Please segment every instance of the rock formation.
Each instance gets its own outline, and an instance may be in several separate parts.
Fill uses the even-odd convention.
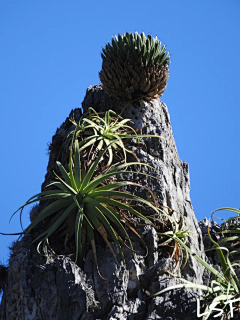
[[[155,293],[177,282],[168,271],[181,276],[188,280],[203,284],[203,279],[208,276],[204,273],[204,268],[190,256],[186,265],[182,270],[176,268],[176,258],[162,254],[159,248],[159,237],[156,230],[150,225],[141,225],[136,228],[148,247],[148,256],[144,255],[145,249],[138,237],[131,236],[134,248],[138,252],[133,260],[132,252],[124,247],[124,251],[127,267],[122,264],[117,265],[108,247],[100,243],[97,247],[98,262],[101,273],[107,280],[100,279],[94,262],[92,250],[88,251],[84,264],[78,266],[67,256],[47,258],[38,254],[36,250],[36,246],[32,245],[33,235],[26,236],[19,242],[14,245],[9,264],[8,278],[4,290],[0,311],[0,320],[63,320],[72,319],[85,320],[98,319],[121,320],[130,319],[143,320],[163,319],[167,320],[188,319],[197,319],[196,310],[196,299],[197,293],[186,289],[173,290],[159,296],[151,297]],[[154,193],[155,199],[161,206],[170,208],[183,214],[185,222],[185,229],[191,228],[193,240],[189,238],[187,245],[194,251],[200,254],[204,250],[201,230],[198,225],[190,199],[190,186],[188,164],[180,160],[177,151],[174,140],[167,106],[159,100],[155,100],[152,104],[142,103],[128,104],[109,97],[103,90],[101,85],[89,87],[82,105],[84,113],[91,107],[98,111],[114,110],[125,118],[133,119],[135,129],[140,128],[142,133],[162,136],[167,139],[151,138],[144,139],[145,147],[139,148],[134,142],[131,147],[137,156],[140,162],[149,164],[155,168],[158,174],[157,179],[148,179],[144,182]],[[42,187],[43,190],[52,177],[52,172],[63,141],[72,125],[68,117],[53,137],[49,162],[45,181]],[[71,111],[71,115],[77,120],[81,117],[81,109]],[[133,177],[129,173],[129,181]]]

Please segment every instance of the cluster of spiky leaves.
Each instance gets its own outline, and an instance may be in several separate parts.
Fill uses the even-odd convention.
[[[220,246],[220,242],[234,241],[239,240],[239,236],[235,236],[228,238],[224,238],[223,241],[216,242],[212,237],[208,227],[208,232],[209,238],[213,244],[212,248],[205,251],[217,250],[218,257],[220,262],[220,272],[215,268],[202,259],[199,255],[192,251],[181,238],[178,234],[171,234],[171,238],[175,240],[184,250],[190,254],[201,264],[215,276],[215,280],[212,280],[210,286],[197,284],[186,280],[182,278],[178,278],[182,283],[172,286],[154,294],[154,296],[159,295],[167,291],[184,287],[186,288],[201,289],[204,293],[202,297],[203,301],[207,304],[203,314],[201,314],[203,320],[207,320],[213,315],[213,317],[218,317],[223,320],[232,318],[232,312],[236,313],[239,309],[240,281],[237,273],[240,269],[239,261],[231,261],[229,256],[240,252],[234,250],[230,252],[228,248]],[[239,219],[240,215],[240,210],[232,208],[221,208],[214,211],[225,210],[229,210],[238,214],[238,216],[228,220],[228,222],[234,219]],[[230,233],[236,234],[240,233],[239,228],[235,227],[236,228],[224,230],[223,233],[229,234]],[[214,315],[218,311],[218,315]],[[231,303],[231,308],[229,307]],[[199,310],[197,310],[198,314]]]
[[[126,163],[126,152],[133,153],[124,146],[123,140],[126,139],[136,137],[139,141],[139,137],[134,129],[126,123],[131,122],[131,119],[124,119],[113,111],[109,109],[102,118],[93,108],[89,108],[89,116],[81,118],[77,124],[74,119],[70,121],[75,125],[75,129],[68,134],[67,141],[67,147],[74,137],[74,139],[79,139],[79,137],[83,136],[83,139],[79,143],[79,150],[82,151],[90,146],[95,145],[95,149],[92,149],[92,153],[95,154],[99,151],[102,151],[102,148],[108,146],[107,152],[108,154],[108,158],[107,167],[111,166],[114,156],[114,150],[121,149],[124,155],[124,159]]]
[[[156,64],[161,65],[170,63],[170,58],[169,53],[166,53],[166,47],[163,45],[161,48],[161,42],[157,37],[155,38],[150,35],[145,36],[144,31],[140,34],[136,33],[127,33],[123,35],[118,34],[118,37],[112,38],[112,44],[108,43],[104,50],[103,48],[101,56],[103,60],[107,59],[113,62],[117,60],[123,65],[126,61],[134,61],[136,64],[145,66],[150,65]]]
[[[188,229],[184,229],[184,218],[182,214],[171,209],[172,208],[167,208],[167,210],[162,211],[162,218],[164,215],[164,219],[159,220],[159,216],[154,219],[157,223],[159,221],[163,226],[162,232],[158,232],[159,238],[160,236],[160,241],[159,246],[161,247],[165,246],[169,246],[173,249],[171,254],[173,262],[175,262],[175,266],[178,267],[184,268],[187,262],[188,258],[188,252],[183,247],[176,239],[180,239],[185,244],[190,237],[195,244],[196,248],[198,248],[196,243],[190,234],[190,226]]]
[[[114,152],[117,150],[121,150],[123,153],[125,163],[127,160],[127,153],[131,153],[136,157],[134,153],[126,148],[123,140],[135,138],[140,142],[140,138],[144,138],[148,137],[159,138],[163,139],[169,142],[166,138],[156,135],[143,134],[139,134],[127,123],[132,122],[131,119],[124,119],[111,110],[106,111],[102,118],[93,108],[89,108],[89,116],[87,117],[85,116],[80,119],[78,123],[73,119],[69,120],[75,125],[75,129],[68,134],[66,142],[67,148],[73,139],[77,139],[82,138],[82,140],[79,140],[79,148],[80,152],[91,146],[91,153],[95,155],[100,151],[102,151],[102,148],[108,146],[107,152],[108,154],[108,161],[106,167],[108,167],[112,164],[114,156]]]
[[[161,42],[157,38],[153,38],[150,34],[146,37],[144,33],[139,34],[136,32],[134,33],[127,33],[121,36],[120,34],[112,39],[112,44],[108,43],[102,51],[101,55],[103,60],[102,69],[99,75],[105,91],[110,95],[122,100],[143,100],[149,102],[160,97],[164,91],[166,87],[169,74],[168,66],[170,62],[170,57],[164,45],[161,48]]]
[[[109,147],[109,144],[101,152],[95,160],[87,173],[83,177],[81,169],[81,161],[78,140],[73,141],[74,146],[73,157],[71,150],[69,164],[69,172],[67,172],[60,162],[56,162],[62,177],[55,173],[56,179],[46,187],[51,189],[44,191],[32,197],[14,213],[35,202],[53,200],[40,213],[38,217],[23,231],[22,235],[27,234],[34,228],[47,219],[52,217],[51,223],[46,225],[44,229],[34,241],[39,241],[38,247],[39,253],[42,244],[44,249],[49,243],[49,239],[54,233],[63,235],[65,246],[69,238],[75,237],[76,257],[76,261],[79,254],[82,256],[83,247],[86,243],[86,234],[91,244],[96,264],[97,266],[97,257],[94,231],[98,231],[110,249],[115,258],[115,254],[110,243],[110,239],[115,242],[121,254],[124,262],[124,258],[120,242],[127,246],[124,239],[127,239],[132,251],[132,245],[128,234],[122,222],[124,220],[120,213],[121,210],[126,211],[150,224],[149,219],[133,208],[132,202],[140,202],[149,207],[157,213],[159,213],[158,209],[148,201],[142,198],[128,192],[120,191],[117,189],[131,185],[147,189],[139,184],[128,181],[119,181],[109,182],[109,178],[116,177],[133,171],[127,171],[125,168],[140,164],[137,162],[129,163],[125,163],[104,172],[95,177],[93,177],[95,171],[99,163]],[[147,176],[148,174],[139,172],[134,173]],[[150,167],[148,164],[143,165]]]
[[[22,236],[28,234],[34,229],[39,228],[38,235],[34,241],[38,241],[38,251],[43,251],[47,256],[47,247],[52,250],[49,243],[54,233],[58,248],[65,248],[69,253],[74,246],[76,250],[76,258],[86,252],[85,248],[91,243],[95,260],[97,265],[97,257],[95,241],[96,232],[100,234],[109,247],[115,257],[110,241],[114,241],[120,252],[123,260],[124,258],[120,242],[133,251],[129,235],[125,228],[124,224],[141,239],[131,223],[131,215],[142,219],[148,223],[152,223],[152,218],[143,216],[140,212],[133,208],[134,202],[138,202],[147,207],[159,217],[161,212],[157,205],[128,192],[120,191],[128,186],[133,186],[146,189],[153,199],[153,193],[148,188],[130,181],[119,181],[118,177],[128,173],[153,177],[140,171],[128,170],[133,166],[138,167],[145,166],[153,169],[150,165],[137,162],[127,163],[126,152],[130,152],[123,143],[123,139],[131,138],[154,137],[166,139],[160,136],[146,135],[138,135],[134,129],[127,124],[131,119],[124,119],[111,110],[107,111],[102,118],[94,109],[90,108],[88,116],[82,117],[78,123],[71,119],[76,128],[66,136],[64,152],[68,153],[69,161],[68,165],[63,165],[57,161],[54,176],[51,183],[46,186],[46,190],[33,196],[12,215],[20,210],[20,217],[25,206],[40,202],[40,206],[33,206],[34,215],[32,214],[31,224],[20,234]],[[81,159],[86,150],[94,155],[92,160],[85,171],[84,163]],[[124,154],[120,161],[115,162],[116,152],[119,148]]]
[[[236,213],[237,213],[237,216],[233,217],[232,217],[227,220],[217,217],[218,219],[223,220],[224,220],[224,222],[221,227],[221,231],[222,239],[217,243],[221,244],[224,243],[224,246],[226,246],[230,252],[230,256],[239,255],[240,251],[240,245],[239,247],[240,241],[240,222],[239,224],[240,216],[240,209],[225,207],[224,208],[220,208],[215,210],[212,214],[212,216],[213,216],[215,212],[224,210],[229,211]]]

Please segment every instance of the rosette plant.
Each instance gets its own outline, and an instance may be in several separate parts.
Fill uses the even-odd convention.
[[[131,119],[124,119],[113,111],[109,110],[105,113],[104,117],[100,117],[98,113],[92,108],[89,108],[89,117],[81,118],[77,124],[75,120],[70,121],[75,125],[75,130],[69,133],[67,140],[70,141],[73,139],[77,139],[81,137],[83,139],[79,143],[79,151],[82,151],[88,147],[96,144],[95,150],[91,150],[94,155],[98,151],[102,151],[103,147],[108,146],[107,150],[108,154],[108,159],[107,168],[112,164],[114,154],[114,150],[116,150],[120,148],[123,152],[125,161],[126,163],[126,152],[133,153],[124,146],[123,139],[133,138],[134,137],[139,140],[139,137],[134,129],[126,123],[131,122]]]
[[[160,97],[166,88],[169,72],[168,66],[170,62],[170,57],[164,45],[162,47],[160,40],[149,35],[145,36],[143,31],[140,35],[136,32],[115,36],[112,40],[111,45],[109,42],[102,51],[102,69],[99,75],[105,91],[110,95],[116,98],[130,101],[135,100],[143,100],[149,102]]]
[[[38,250],[42,244],[45,248],[49,241],[51,235],[59,233],[64,239],[65,244],[70,237],[75,237],[76,259],[77,261],[78,255],[82,256],[86,233],[91,244],[96,264],[97,266],[97,258],[94,232],[98,231],[110,249],[116,260],[116,256],[110,243],[110,239],[114,241],[119,250],[124,262],[124,258],[120,242],[126,243],[122,239],[127,239],[132,249],[131,241],[123,223],[124,219],[121,215],[120,210],[126,211],[148,223],[151,223],[149,219],[133,208],[133,202],[139,202],[151,208],[155,213],[159,214],[159,210],[150,202],[129,192],[119,191],[120,188],[132,185],[147,189],[139,184],[128,181],[117,181],[109,182],[109,179],[129,172],[134,173],[133,171],[127,171],[127,167],[138,164],[137,162],[121,164],[115,167],[94,177],[93,176],[99,162],[107,150],[109,146],[104,149],[95,160],[86,174],[82,178],[80,153],[78,140],[75,140],[70,150],[69,171],[68,173],[59,161],[57,165],[61,173],[61,177],[55,173],[56,179],[47,186],[47,190],[33,196],[12,215],[21,210],[21,214],[24,207],[37,201],[51,201],[39,214],[37,218],[23,231],[22,235],[29,233],[43,221],[43,229],[34,241],[39,241]],[[149,176],[148,174],[139,172],[135,174]],[[145,163],[145,166],[151,167]]]
[[[127,159],[126,152],[133,154],[137,158],[135,154],[131,151],[126,148],[123,140],[129,139],[136,138],[139,143],[140,138],[148,137],[159,138],[163,139],[169,142],[167,139],[161,136],[153,135],[145,134],[147,135],[139,134],[127,123],[131,122],[131,119],[125,119],[115,113],[114,111],[110,110],[106,111],[104,116],[102,118],[93,108],[89,108],[89,116],[80,119],[78,123],[74,120],[70,121],[75,125],[75,129],[68,134],[67,139],[67,144],[68,146],[73,139],[79,139],[79,150],[80,152],[91,146],[95,145],[95,149],[91,149],[91,154],[96,155],[97,151],[101,151],[105,147],[107,146],[108,158],[107,167],[111,166],[114,156],[114,152],[120,149],[124,155],[124,160],[126,163]]]
[[[195,241],[191,236],[190,226],[188,229],[184,229],[184,216],[180,212],[176,212],[169,208],[168,209],[169,212],[165,212],[165,219],[161,219],[160,222],[163,227],[163,231],[157,233],[160,237],[160,242],[159,246],[169,246],[173,248],[173,254],[172,252],[173,261],[175,261],[176,265],[183,269],[187,263],[188,257],[188,252],[181,244],[181,242],[186,244],[187,241],[190,237],[195,244],[196,248],[198,247]],[[177,241],[177,239],[181,239],[181,241]]]

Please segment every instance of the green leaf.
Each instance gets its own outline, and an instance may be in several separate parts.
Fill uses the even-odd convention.
[[[82,226],[84,215],[83,211],[83,207],[81,206],[80,206],[77,214],[75,228],[75,236],[76,254],[76,260],[74,261],[77,261],[78,255],[79,253],[81,257],[82,255]]]
[[[110,143],[102,152],[101,152],[97,158],[93,163],[86,174],[83,180],[80,188],[79,190],[83,195],[86,192],[85,189],[88,186],[89,182],[90,181],[95,170],[103,155],[108,149],[111,145]]]
[[[208,235],[211,241],[215,246],[215,247],[217,250],[218,255],[221,265],[224,275],[228,278],[230,277],[230,273],[228,267],[228,265],[226,261],[221,248],[218,243],[213,240],[210,234],[209,229],[208,230]],[[225,249],[227,250],[226,247]]]
[[[238,209],[227,207],[222,207],[224,208],[219,208],[214,211],[213,213],[217,212],[218,211],[226,210],[227,211],[231,211],[237,213],[239,216],[240,214],[240,209]],[[234,219],[232,218],[228,219],[228,222],[230,219]]]
[[[106,166],[108,168],[111,164],[113,159],[113,155],[112,146],[113,142],[112,144],[108,139],[104,139],[104,141],[107,147],[109,155],[109,160]]]
[[[59,161],[56,161],[56,163],[63,177],[67,184],[71,185],[71,181],[68,174],[65,169]]]
[[[75,203],[72,203],[71,205],[67,207],[57,220],[47,229],[47,237],[48,237],[54,233],[59,227],[68,217],[73,211],[77,209]]]
[[[97,146],[97,150],[101,151],[103,146],[103,139],[101,139],[98,144]]]
[[[58,190],[64,191],[64,192],[69,194],[68,191],[68,189],[59,181],[53,181],[53,182],[47,185],[47,187],[57,186],[56,187],[60,189]],[[56,191],[58,191],[57,189]]]
[[[175,236],[173,236],[173,239],[176,241],[189,253],[199,262],[207,269],[212,273],[224,283],[226,283],[226,280],[223,275],[219,272],[217,270],[202,259],[187,246],[185,244],[182,240]]]
[[[79,150],[80,151],[82,151],[83,150],[97,141],[101,139],[101,137],[97,136],[92,137],[94,138],[89,139],[89,140],[87,143],[84,139],[80,145],[82,145]]]
[[[103,214],[99,209],[95,207],[96,210],[95,213],[98,218],[102,223],[103,225],[111,236],[113,240],[116,244],[118,247],[122,257],[122,259],[125,265],[125,261],[124,256],[122,251],[121,246],[115,233],[112,227],[109,222]]]
[[[74,195],[77,194],[76,185],[75,179],[73,178],[74,183],[71,182],[72,186],[68,184],[63,180],[54,172],[54,173],[56,177],[67,189],[70,193]]]
[[[101,196],[97,196],[99,197],[94,197],[95,200],[103,204],[108,204],[113,206],[117,206],[118,207],[126,210],[130,212],[136,216],[140,218],[141,218],[146,221],[150,224],[151,224],[151,221],[146,217],[141,214],[141,213],[134,209],[129,205],[127,205],[121,202],[114,199]]]
[[[153,176],[145,173],[143,172],[125,171],[120,171],[122,168],[133,165],[139,165],[138,161],[133,163],[126,163],[124,164],[114,168],[107,173],[105,174],[100,175],[90,182],[84,190],[85,195],[97,187],[101,183],[106,179],[114,175],[125,174],[130,173],[140,175],[144,175],[144,176],[156,179],[157,178]],[[142,164],[145,165],[147,164]]]
[[[35,226],[48,217],[53,214],[70,205],[73,202],[64,199],[60,199],[51,203],[40,212],[39,214],[25,230],[25,234],[28,234]]]
[[[58,190],[49,190],[51,191],[46,191],[38,194],[32,197],[22,206],[15,211],[10,218],[10,222],[12,218],[18,211],[25,209],[24,208],[24,207],[30,204],[37,202],[41,200],[48,200],[62,198],[69,198],[69,194],[63,193]],[[34,199],[35,198],[37,199]]]
[[[94,197],[98,197],[99,195],[104,196],[111,197],[115,199],[117,198],[120,199],[129,199],[133,201],[139,201],[144,203],[148,205],[156,211],[158,212],[158,211],[155,206],[151,205],[151,203],[144,199],[137,196],[136,195],[125,192],[112,190],[101,190],[100,192],[96,190],[89,192],[89,196]]]
[[[112,183],[102,186],[99,187],[94,190],[97,191],[112,190],[129,185],[134,185],[136,184],[128,181],[120,181],[118,182]]]
[[[105,123],[106,127],[108,127],[110,123],[110,115],[108,110],[105,114]]]
[[[211,292],[211,288],[204,285],[197,284],[191,283],[187,284],[185,283],[181,283],[183,284],[178,284],[171,286],[168,287],[152,295],[152,296],[156,296],[168,291],[181,288],[185,287],[186,288],[191,288],[200,289],[202,290]],[[183,279],[180,280],[183,281]]]
[[[77,191],[79,190],[81,183],[81,167],[80,154],[78,141],[76,138],[75,143],[75,169],[74,167],[75,171],[75,180]]]
[[[128,234],[124,227],[123,226],[120,220],[121,217],[119,213],[110,207],[106,206],[105,206],[97,201],[93,199],[91,199],[91,204],[93,205],[100,210],[100,211],[105,213],[105,215],[109,217],[122,233],[125,235],[129,242],[132,249],[132,244]]]

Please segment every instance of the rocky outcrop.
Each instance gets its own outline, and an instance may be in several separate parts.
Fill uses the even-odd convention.
[[[50,259],[39,255],[32,243],[32,236],[25,237],[15,245],[9,264],[8,281],[5,289],[0,311],[1,320],[10,320],[14,319],[25,320],[36,319],[40,320],[75,319],[107,319],[111,320],[136,319],[185,319],[197,319],[196,312],[196,294],[186,289],[168,291],[160,296],[152,297],[152,295],[168,286],[176,284],[176,280],[170,273],[174,273],[196,283],[202,283],[205,269],[190,256],[183,271],[176,268],[177,263],[176,258],[159,249],[159,236],[156,230],[150,225],[135,226],[143,241],[131,234],[131,238],[136,255],[134,260],[132,252],[123,247],[126,263],[126,269],[123,264],[117,265],[108,247],[99,243],[97,250],[99,269],[102,275],[106,280],[100,278],[94,262],[92,250],[89,250],[83,264],[78,266],[68,257],[64,256]],[[134,129],[141,128],[139,133],[163,136],[166,139],[152,138],[144,138],[144,146],[140,147],[133,141],[130,148],[134,151],[140,162],[150,164],[158,174],[157,179],[148,179],[141,182],[149,187],[154,193],[154,201],[164,208],[168,207],[184,215],[185,229],[190,228],[193,232],[187,243],[192,250],[200,254],[204,250],[201,231],[198,225],[190,199],[190,186],[188,164],[180,160],[177,151],[174,140],[167,106],[159,100],[155,100],[151,105],[146,103],[136,104],[129,104],[110,98],[103,90],[100,85],[87,88],[87,93],[82,105],[83,111],[87,113],[89,106],[99,111],[113,110],[124,117],[132,119]],[[42,189],[52,177],[51,171],[59,154],[62,143],[67,134],[71,129],[71,122],[67,119],[53,137],[47,175]],[[78,109],[70,113],[77,121],[80,117],[82,112]],[[138,190],[133,188],[131,191],[139,194],[143,197],[147,197],[146,190]],[[148,248],[148,255],[145,257],[145,242]],[[113,244],[119,262],[121,260],[119,254]],[[128,179],[133,179],[130,173]]]

